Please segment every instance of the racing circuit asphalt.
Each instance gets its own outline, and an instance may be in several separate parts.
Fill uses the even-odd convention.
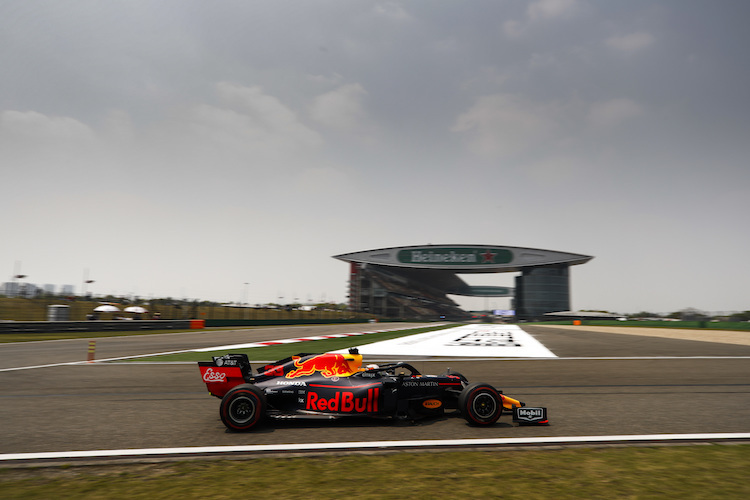
[[[451,415],[413,425],[407,423],[358,419],[274,421],[250,433],[228,433],[218,417],[219,400],[208,395],[195,364],[102,363],[65,365],[59,364],[86,360],[88,339],[0,344],[0,454],[60,451],[325,442],[527,437],[641,434],[750,432],[750,346],[526,325],[525,329],[561,359],[509,360],[436,360],[411,362],[424,373],[439,374],[449,367],[472,381],[487,382],[531,406],[547,406],[551,426],[518,427],[506,413],[494,427],[470,427],[462,418]],[[181,350],[228,344],[367,330],[370,325],[322,325],[97,338],[97,359]],[[409,325],[378,324],[378,328]]]

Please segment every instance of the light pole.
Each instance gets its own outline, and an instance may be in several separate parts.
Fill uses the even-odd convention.
[[[248,292],[249,282],[244,282],[243,285],[244,285],[243,290],[243,299],[240,305],[244,304],[245,309],[244,314],[244,319],[248,319],[248,312],[249,314],[247,301],[248,299]]]
[[[21,280],[27,277],[27,275],[21,273],[21,261],[16,261],[14,266],[14,270],[12,278],[12,283],[10,292],[11,296],[16,297],[20,296],[21,294],[22,283],[18,283],[17,280]]]
[[[13,286],[13,292],[14,296],[20,296],[26,298],[26,289],[23,283],[24,282],[20,282]],[[17,282],[14,280],[22,280],[28,276],[24,274],[17,274],[13,276],[14,282],[15,283]]]
[[[87,294],[87,285],[95,282],[95,280],[93,280],[89,279],[89,269],[84,269],[82,284],[82,291],[81,296],[85,298]]]

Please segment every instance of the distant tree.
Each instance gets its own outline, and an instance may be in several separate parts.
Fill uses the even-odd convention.
[[[322,310],[339,311],[346,310],[349,306],[346,304],[337,304],[333,302],[324,302],[315,304],[315,310]]]
[[[630,317],[637,318],[644,318],[661,317],[661,315],[657,313],[656,313],[644,311],[630,315]]]
[[[744,311],[739,313],[735,313],[729,316],[729,321],[735,322],[744,321],[750,321],[750,311]]]
[[[694,308],[687,308],[679,312],[680,316],[677,317],[684,321],[702,321],[708,319],[708,316],[704,313]]]

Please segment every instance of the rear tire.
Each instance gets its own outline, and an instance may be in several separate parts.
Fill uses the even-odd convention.
[[[458,403],[462,416],[471,424],[481,426],[494,424],[499,418],[503,410],[502,396],[492,386],[482,383],[473,383],[466,387],[459,396]]]
[[[262,419],[265,414],[267,405],[265,396],[262,390],[251,384],[244,384],[233,388],[222,398],[220,409],[220,416],[222,421],[228,429],[236,431],[246,431],[251,429],[257,425]]]

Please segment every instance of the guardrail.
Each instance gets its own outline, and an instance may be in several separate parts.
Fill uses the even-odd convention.
[[[122,320],[104,321],[100,320],[78,321],[39,321],[23,322],[9,321],[0,322],[0,334],[20,333],[89,332],[158,330],[181,329],[200,329],[205,327],[205,320]]]
[[[258,326],[273,326],[307,324],[313,325],[322,324],[348,324],[374,322],[374,319],[348,318],[346,319],[313,319],[257,320],[210,320],[196,319],[174,320],[106,320],[68,321],[0,321],[0,334],[25,333],[49,333],[129,331],[183,329],[202,329],[206,327],[220,328]]]

